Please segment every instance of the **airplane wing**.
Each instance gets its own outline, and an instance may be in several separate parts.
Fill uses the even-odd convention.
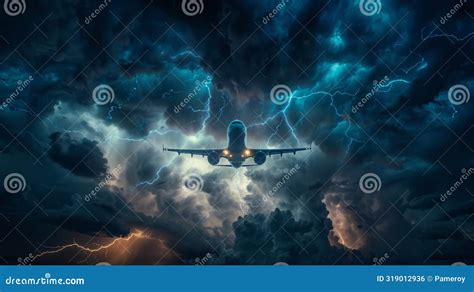
[[[265,154],[267,156],[278,155],[283,156],[283,154],[290,153],[296,154],[296,152],[308,150],[311,150],[311,147],[305,147],[303,148],[296,148],[276,149],[250,149],[253,154],[261,152]]]
[[[223,149],[177,149],[167,148],[163,147],[163,151],[177,152],[179,154],[177,155],[183,154],[187,154],[191,155],[191,157],[195,155],[202,156],[207,156],[211,153],[221,153],[225,150]]]
[[[260,165],[257,164],[244,164],[239,167],[255,167]],[[227,165],[215,165],[213,166],[222,167],[233,167],[235,166],[228,164],[230,165],[225,164]]]

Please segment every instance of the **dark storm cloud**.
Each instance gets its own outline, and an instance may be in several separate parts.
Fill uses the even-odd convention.
[[[233,249],[228,251],[223,252],[221,257],[222,263],[235,264],[267,264],[271,265],[280,262],[285,262],[289,264],[332,264],[336,262],[343,263],[347,263],[350,257],[348,253],[334,247],[330,247],[326,237],[329,231],[329,226],[328,222],[313,222],[295,219],[290,211],[282,211],[277,208],[272,212],[267,215],[262,214],[248,215],[241,217],[233,224],[236,237]]]
[[[3,99],[13,94],[18,81],[32,76],[34,81],[0,112],[1,175],[20,171],[28,181],[26,197],[2,196],[2,214],[17,222],[49,191],[48,186],[55,186],[55,191],[41,204],[50,216],[45,220],[37,208],[29,220],[41,223],[48,235],[78,207],[78,211],[64,223],[64,230],[90,235],[100,233],[111,236],[124,235],[137,226],[164,234],[181,258],[190,259],[212,253],[216,263],[267,264],[283,261],[293,264],[368,263],[387,252],[392,264],[471,262],[474,256],[468,248],[473,239],[472,194],[474,179],[466,181],[447,201],[439,199],[473,163],[472,102],[454,107],[448,100],[448,89],[458,83],[474,89],[472,66],[473,50],[471,19],[464,11],[472,8],[471,2],[444,25],[438,19],[452,8],[450,3],[418,1],[383,1],[381,13],[370,18],[360,13],[358,2],[291,1],[266,23],[262,21],[281,1],[205,1],[203,13],[192,18],[181,12],[181,1],[113,1],[88,23],[83,22],[102,2],[86,1],[31,2],[23,17],[0,17],[0,26],[14,28],[2,31],[0,90]],[[179,158],[156,151],[162,145],[193,148],[225,146],[226,124],[237,117],[250,126],[248,141],[251,147],[313,145],[312,153],[278,159],[269,159],[264,166],[244,172],[205,168],[199,158]],[[98,179],[120,163],[126,168],[90,202],[81,208],[81,198],[96,187]],[[357,180],[367,172],[377,173],[382,179],[382,191],[371,195],[360,192]],[[288,107],[271,103],[269,92],[277,84],[287,84],[295,94]],[[95,86],[108,83],[115,91],[114,103],[98,107],[91,98]],[[391,85],[380,89],[356,114],[351,109],[386,75]],[[190,173],[201,175],[204,184],[197,194],[183,188],[183,179]],[[267,196],[296,163],[302,167],[271,196]],[[197,81],[213,78],[209,88],[196,90]],[[42,235],[24,226],[27,236],[41,242]],[[193,97],[177,114],[174,108],[195,91]],[[7,249],[22,255],[31,247]],[[54,236],[51,245],[65,244],[62,238]],[[40,30],[26,38],[44,20]],[[348,251],[347,246],[357,247],[358,251]]]
[[[85,138],[80,141],[75,141],[67,134],[62,135],[61,133],[57,132],[51,135],[51,146],[48,152],[51,159],[72,172],[77,175],[88,177],[99,177],[105,175],[107,168],[107,161],[103,156],[103,154],[97,146],[97,142],[91,141]]]

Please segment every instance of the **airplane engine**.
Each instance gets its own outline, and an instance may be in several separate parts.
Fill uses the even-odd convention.
[[[220,155],[217,152],[213,151],[215,152],[211,152],[208,156],[208,162],[212,165],[217,165],[219,163],[220,159]]]
[[[265,153],[264,153],[260,151],[261,152],[257,152],[254,157],[254,160],[256,164],[260,165],[264,163],[265,163],[266,159],[266,157]]]

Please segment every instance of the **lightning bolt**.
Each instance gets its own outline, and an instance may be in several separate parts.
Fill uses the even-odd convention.
[[[205,117],[197,134],[201,136],[204,132],[208,122],[212,116],[211,111],[211,102],[213,98],[209,84],[204,84],[207,91],[207,97],[206,101],[204,105],[204,109],[196,109],[189,105],[190,110],[195,113],[199,113],[203,112],[206,113]],[[168,164],[161,166],[157,171],[154,178],[150,180],[141,182],[135,186],[138,187],[145,185],[152,185],[159,180],[161,176],[161,172],[166,168],[170,166],[174,163],[174,159],[168,162]],[[219,111],[221,116],[224,108],[227,104],[226,100],[222,95],[223,101],[224,99],[224,104]],[[172,132],[179,133],[174,130],[169,130],[165,133],[159,133],[162,134],[166,134]],[[158,130],[153,130],[156,131]]]
[[[291,106],[293,101],[297,102],[299,100],[305,99],[320,95],[329,96],[331,101],[330,105],[334,110],[337,115],[345,120],[346,115],[340,113],[335,104],[334,100],[334,96],[338,95],[347,95],[353,97],[357,94],[357,92],[353,94],[345,92],[337,91],[333,93],[325,91],[315,91],[308,94],[299,96],[292,94],[290,95],[289,99],[283,108],[274,114],[270,116],[262,122],[250,124],[249,128],[262,126],[269,125],[267,124],[281,116],[280,122],[269,137],[267,141],[267,147],[270,147],[271,139],[276,136],[279,129],[284,125],[288,129],[291,136],[297,144],[300,144],[300,141],[296,134],[296,129],[295,131],[296,124],[292,126],[289,121],[288,116],[288,111]],[[347,136],[350,129],[350,123],[349,126],[345,133],[348,138],[350,138],[351,144],[354,138]]]
[[[112,114],[115,109],[119,109],[119,111],[122,107],[120,102],[117,106],[113,105],[111,105],[107,114],[107,119],[111,121],[112,121],[113,117],[112,118]]]
[[[453,34],[443,33],[441,33],[433,34],[434,31],[439,30],[439,28],[436,28],[430,32],[427,36],[424,36],[424,31],[425,27],[424,27],[421,32],[421,37],[422,41],[424,41],[428,39],[442,37],[450,38],[456,41],[463,41],[469,38],[474,35],[474,32],[472,32],[464,36],[459,37]]]
[[[391,89],[393,84],[398,83],[410,84],[410,82],[404,79],[393,79],[395,80],[391,80],[385,84],[380,84],[379,86],[382,88],[389,88],[385,91],[381,90],[379,90],[379,92],[383,92],[385,93],[390,92]]]
[[[114,246],[119,243],[126,242],[130,242],[137,239],[152,239],[161,241],[160,239],[154,238],[140,230],[136,230],[128,235],[127,237],[119,237],[114,239],[110,242],[108,244],[100,245],[96,248],[92,248],[84,246],[75,242],[66,245],[54,247],[52,250],[45,251],[36,255],[32,257],[32,261],[33,261],[44,256],[55,254],[59,253],[67,249],[74,248],[91,254],[106,250]]]
[[[192,107],[189,108],[195,113],[205,112],[205,117],[201,125],[201,127],[199,131],[198,130],[198,134],[200,134],[204,133],[204,131],[207,125],[208,120],[211,118],[211,102],[213,97],[212,96],[211,92],[210,87],[206,85],[206,87],[205,85],[208,95],[208,97],[204,105],[204,109],[195,109]]]
[[[425,61],[424,57],[420,55],[419,54],[420,59],[419,61],[410,67],[406,69],[401,68],[401,69],[405,74],[406,75],[411,71],[417,68],[418,68],[418,70],[424,69],[428,65]]]
[[[148,181],[144,181],[137,184],[136,186],[137,188],[144,185],[152,185],[158,181],[160,179],[162,170],[166,168],[171,166],[174,162],[175,159],[171,159],[166,165],[160,167],[157,171],[155,175],[155,177]]]
[[[354,98],[358,93],[358,91],[354,93],[343,92],[338,90],[332,93],[331,92],[318,90],[304,95],[291,94],[286,104],[283,108],[267,118],[262,122],[250,124],[248,128],[263,126],[268,126],[270,122],[278,118],[281,119],[271,135],[269,137],[267,141],[267,147],[270,147],[272,138],[276,136],[280,128],[284,126],[288,129],[291,136],[298,145],[301,143],[297,136],[295,128],[298,124],[291,125],[288,118],[288,112],[293,103],[297,102],[297,101],[321,95],[326,96],[330,98],[330,106],[334,109],[334,113],[342,120],[337,124],[336,128],[340,126],[346,127],[343,135],[350,140],[346,149],[346,153],[348,153],[353,142],[362,142],[352,137],[351,137],[349,133],[352,128],[352,124],[347,114],[340,112],[335,103],[334,97],[338,95],[344,95]],[[382,90],[379,92],[389,92],[394,84],[399,83],[409,84],[410,82],[404,79],[394,79],[380,86],[382,88],[386,88],[386,90]]]
[[[185,51],[179,53],[173,56],[171,56],[172,59],[176,59],[176,58],[188,55],[190,55],[196,58],[201,59],[201,57],[195,53],[189,50],[185,50]]]
[[[100,143],[104,143],[109,141],[113,139],[121,140],[131,142],[142,142],[146,140],[151,136],[155,134],[161,136],[167,135],[167,134],[171,133],[175,133],[180,134],[180,132],[173,129],[167,129],[163,130],[156,129],[149,131],[147,135],[142,138],[121,137],[109,137]]]

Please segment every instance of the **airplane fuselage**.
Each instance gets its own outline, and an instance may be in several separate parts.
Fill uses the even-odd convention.
[[[236,168],[240,167],[243,163],[251,154],[246,146],[246,139],[247,131],[246,127],[242,121],[238,120],[233,120],[229,125],[227,130],[228,142],[228,146],[225,152],[222,156],[226,158],[230,162],[232,166]]]

